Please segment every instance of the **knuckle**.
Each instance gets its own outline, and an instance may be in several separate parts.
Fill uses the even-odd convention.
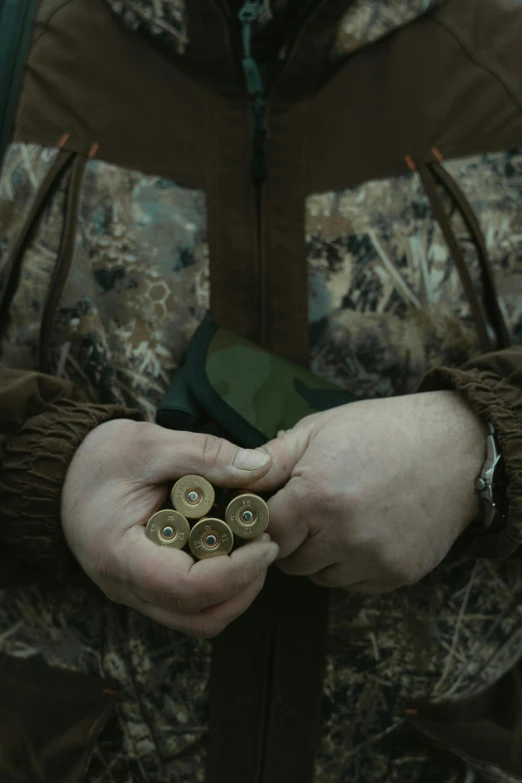
[[[203,459],[206,465],[210,469],[216,468],[223,456],[225,442],[217,436],[211,435],[205,435],[203,443]]]
[[[318,476],[308,479],[309,491],[303,494],[301,501],[303,508],[309,509],[311,513],[318,514],[322,516],[336,514],[341,510],[345,511],[345,496],[340,487],[326,476]]]

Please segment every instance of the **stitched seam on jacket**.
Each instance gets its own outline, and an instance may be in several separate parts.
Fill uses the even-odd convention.
[[[74,0],[64,0],[62,5],[52,11],[46,19],[38,19],[37,22],[38,27],[44,28],[35,36],[31,49],[29,53],[29,58],[34,50],[41,39],[49,32],[47,28],[52,19],[63,10],[66,6],[70,4]]]
[[[448,34],[452,36],[468,59],[478,67],[484,70],[501,85],[515,106],[522,112],[522,102],[500,74],[491,66],[483,62],[469,47],[447,21],[437,18],[437,13],[434,13],[432,17],[435,23],[445,30]]]

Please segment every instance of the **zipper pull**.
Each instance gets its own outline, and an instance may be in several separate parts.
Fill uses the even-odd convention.
[[[251,53],[252,24],[259,18],[263,11],[263,0],[247,0],[239,12],[238,17],[242,27],[243,55],[242,64],[248,93],[250,97],[255,98],[264,94],[264,87],[260,72],[257,64]]]
[[[239,21],[243,24],[246,23],[252,24],[254,22],[265,12],[263,6],[263,0],[246,0],[246,1],[240,10],[238,14]]]
[[[251,104],[253,120],[253,147],[252,174],[255,181],[260,182],[266,178],[266,138],[267,134],[266,119],[265,88],[258,65],[251,53],[252,25],[262,16],[266,8],[266,0],[247,0],[239,12],[238,17],[242,27],[243,55],[242,64],[247,92],[251,100]]]

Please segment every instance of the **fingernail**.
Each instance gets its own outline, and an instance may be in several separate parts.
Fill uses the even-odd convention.
[[[267,543],[271,541],[271,538],[269,534],[267,533],[263,533],[258,539],[260,542]]]
[[[233,466],[241,470],[256,470],[266,465],[272,457],[266,452],[250,449],[239,449],[236,453]]]

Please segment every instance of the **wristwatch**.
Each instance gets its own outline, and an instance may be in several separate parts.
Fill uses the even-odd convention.
[[[493,426],[488,421],[488,433],[486,441],[486,458],[480,476],[476,479],[475,486],[481,499],[483,507],[483,514],[479,521],[480,525],[486,529],[490,528],[494,520],[498,522],[504,519],[507,514],[507,499],[505,493],[506,482],[505,477],[504,464]]]

